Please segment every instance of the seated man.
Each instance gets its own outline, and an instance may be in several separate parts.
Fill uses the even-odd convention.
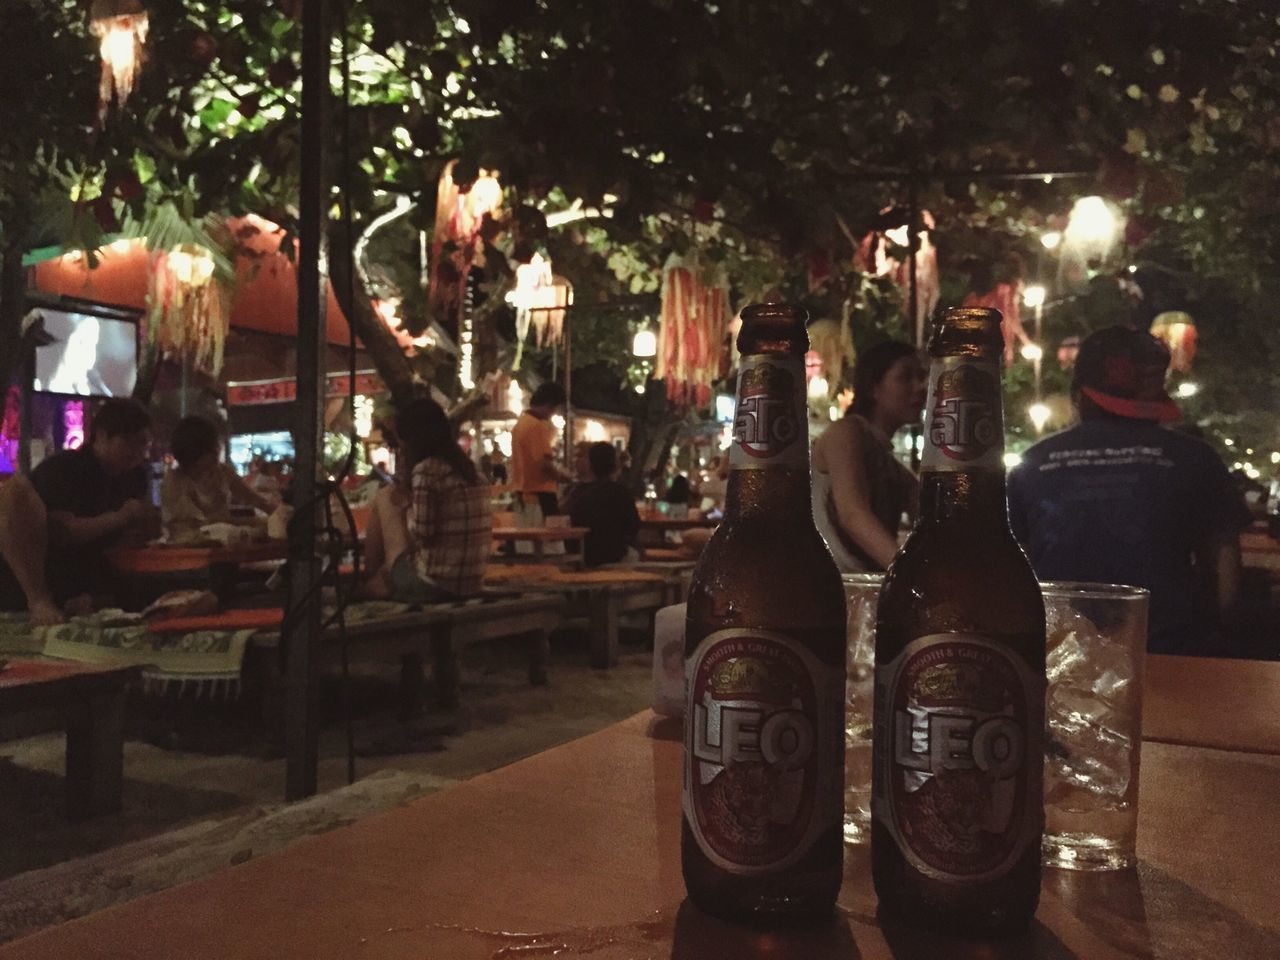
[[[30,481],[16,475],[0,488],[0,557],[0,609],[30,611],[32,623],[53,623],[62,620],[61,607],[87,613],[95,596],[112,593],[113,584],[104,550],[124,539],[144,540],[156,531],[156,511],[149,499],[148,454],[150,417],[141,404],[129,399],[106,399],[94,414],[88,442],[78,450],[61,452],[43,461],[33,472]]]
[[[640,522],[631,494],[616,478],[618,466],[617,451],[610,443],[598,442],[591,445],[588,451],[588,461],[594,479],[575,488],[567,506],[573,526],[589,528],[584,545],[584,562],[588,567],[621,561],[633,545],[639,530]]]
[[[1206,443],[1160,426],[1179,417],[1179,409],[1163,388],[1169,356],[1162,344],[1146,333],[1118,326],[1092,333],[1082,345],[1075,365],[1072,394],[1082,422],[1033,446],[1007,480],[1010,523],[1040,579],[1127,584],[1150,590],[1148,649],[1154,653],[1208,655],[1226,651],[1214,633],[1234,606],[1240,568],[1239,533],[1250,519],[1223,463]]]

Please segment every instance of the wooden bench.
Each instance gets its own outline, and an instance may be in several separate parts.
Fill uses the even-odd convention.
[[[439,701],[445,706],[457,706],[459,677],[458,656],[461,650],[472,643],[512,637],[527,637],[530,684],[541,685],[547,682],[548,633],[562,621],[563,600],[545,594],[529,595],[489,594],[467,600],[436,604],[394,615],[350,622],[345,629],[349,655],[362,660],[400,662],[402,691],[408,710],[421,698],[424,658],[430,656],[433,663],[432,678]],[[341,664],[341,633],[335,625],[325,632],[324,663],[331,667]],[[281,637],[276,630],[254,636],[252,647],[275,652]]]
[[[501,581],[505,586],[527,592],[554,595],[563,599],[566,617],[586,617],[590,634],[591,665],[598,669],[608,669],[617,665],[619,657],[619,630],[622,617],[630,613],[645,613],[651,616],[659,609],[673,602],[678,589],[675,582],[663,575],[641,574],[634,579],[624,579],[630,570],[619,568],[603,569],[621,575],[620,579],[609,581],[594,580],[602,571],[575,572],[561,571],[546,579],[522,579],[517,577]]]
[[[139,673],[136,667],[111,667],[29,660],[9,660],[0,673],[0,726],[12,724],[25,735],[63,726],[66,732],[66,808],[68,817],[77,820],[120,810],[123,778],[123,727],[127,685]]]

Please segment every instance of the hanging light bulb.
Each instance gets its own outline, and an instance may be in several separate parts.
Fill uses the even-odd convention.
[[[657,339],[653,331],[646,328],[637,331],[633,339],[632,351],[634,356],[638,358],[654,357],[657,353]]]
[[[1060,244],[1062,240],[1062,234],[1058,231],[1050,231],[1045,233],[1041,236],[1040,240],[1045,249],[1051,251],[1057,248]]]
[[[99,91],[98,124],[103,126],[110,103],[114,98],[118,107],[122,107],[132,92],[144,55],[144,47],[149,27],[148,16],[140,0],[93,0],[90,10],[90,31],[99,39],[102,68]]]
[[[1031,342],[1027,342],[1021,348],[1021,354],[1024,359],[1033,362],[1040,360],[1043,355],[1043,350],[1038,344]]]
[[[1030,405],[1028,409],[1028,414],[1037,432],[1041,432],[1044,428],[1051,416],[1051,410],[1046,404],[1038,402]]]
[[[1026,287],[1023,292],[1023,301],[1026,306],[1032,308],[1038,307],[1044,304],[1046,297],[1046,288],[1037,284]]]

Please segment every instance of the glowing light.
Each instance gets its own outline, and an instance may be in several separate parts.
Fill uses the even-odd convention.
[[[1272,464],[1280,464],[1280,452],[1272,452],[1270,455],[1270,460]]]
[[[646,391],[646,385],[643,383],[639,383],[635,385],[634,390],[638,395],[644,395]]]
[[[1045,249],[1052,251],[1058,247],[1062,240],[1062,234],[1057,231],[1049,231],[1042,235],[1040,240]]]
[[[506,392],[508,410],[518,415],[524,410],[523,389],[517,381],[513,380],[509,382]]]
[[[143,57],[143,49],[149,28],[148,15],[139,0],[93,0],[90,10],[90,31],[99,39],[102,68],[99,86],[98,120],[100,127],[104,121],[110,102],[114,99],[119,107],[123,106],[132,92]]]
[[[1231,438],[1227,438],[1223,441],[1225,446],[1229,447],[1233,447],[1235,445],[1235,441]]]
[[[732,428],[730,424],[725,424],[722,430],[719,440],[719,449],[722,451],[728,450],[731,446],[733,441],[732,432]]]
[[[501,431],[495,434],[494,439],[495,444],[504,456],[509,458],[512,454],[512,437],[510,431]]]
[[[1043,350],[1038,344],[1032,343],[1025,343],[1021,348],[1021,354],[1024,359],[1034,362],[1040,360],[1043,356]]]
[[[1184,381],[1178,385],[1176,390],[1177,396],[1184,398],[1188,398],[1196,395],[1199,391],[1199,385],[1191,381]]]
[[[1041,432],[1051,417],[1051,410],[1046,404],[1038,402],[1030,405],[1028,409],[1028,414],[1037,432]]]
[[[815,376],[808,382],[808,397],[811,399],[825,399],[828,395],[829,386],[826,378],[821,376]]]
[[[656,357],[657,351],[657,339],[654,332],[646,328],[637,331],[633,339],[632,348],[633,356],[640,358]]]
[[[473,218],[478,219],[483,215],[491,213],[500,206],[503,198],[502,188],[499,181],[495,175],[497,171],[487,171],[482,169],[467,194],[467,202],[470,214]]]
[[[607,433],[603,424],[594,419],[587,419],[584,424],[583,438],[590,442],[601,442],[607,440]]]
[[[167,256],[167,268],[177,281],[185,285],[194,287],[203,285],[211,278],[214,270],[214,262],[207,250],[200,246],[174,247]]]
[[[1116,217],[1104,199],[1098,196],[1086,196],[1076,201],[1071,212],[1066,232],[1066,239],[1082,245],[1093,245],[1109,243],[1117,232],[1119,224]]]
[[[1024,460],[1020,454],[1013,452],[1006,452],[1003,456],[1003,462],[1006,469],[1012,469],[1016,467]]]
[[[356,433],[362,437],[367,437],[371,434],[373,425],[374,401],[372,397],[361,395],[357,395],[354,401],[354,413],[353,417]]]
[[[1046,299],[1046,291],[1043,286],[1038,284],[1029,286],[1023,291],[1023,302],[1028,307],[1035,308],[1043,305]]]
[[[1253,455],[1254,451],[1253,448],[1246,448],[1246,455]]]
[[[563,415],[559,414],[554,414],[551,419],[552,424],[558,431],[562,431],[565,427],[566,421]]]

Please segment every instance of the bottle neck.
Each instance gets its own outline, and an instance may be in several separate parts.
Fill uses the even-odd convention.
[[[931,365],[922,458],[920,523],[957,523],[989,526],[996,523],[1008,528],[1003,454],[1003,425],[999,358],[936,356]]]
[[[1008,528],[1007,498],[1003,471],[927,471],[922,474],[919,513],[919,522],[923,525],[951,524],[989,528],[997,524]]]
[[[745,355],[741,358],[730,460],[731,470],[726,489],[725,520],[745,515],[775,515],[779,521],[790,522],[802,515],[808,520],[811,512],[807,414],[803,357],[784,353]]]

